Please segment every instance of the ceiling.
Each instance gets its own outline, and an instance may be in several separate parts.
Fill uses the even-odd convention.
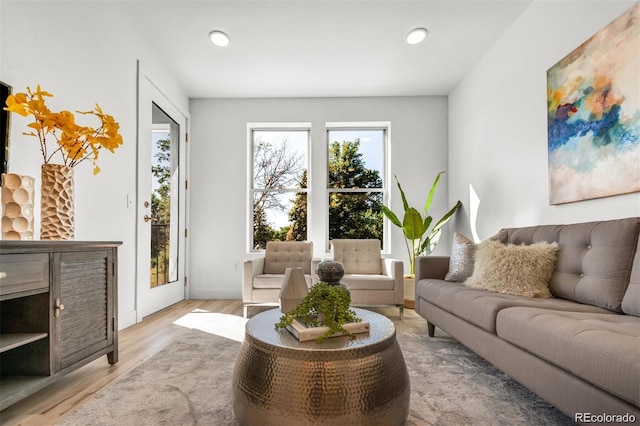
[[[190,98],[325,97],[447,95],[532,2],[521,0],[511,1],[455,0],[372,1],[368,0],[332,1],[319,0],[275,1],[168,0],[154,1],[120,0],[117,4],[120,10],[165,65]],[[415,27],[425,27],[430,31],[425,41],[418,45],[408,45],[405,40],[406,34]],[[225,31],[231,38],[230,46],[223,48],[213,46],[207,35],[214,29]]]

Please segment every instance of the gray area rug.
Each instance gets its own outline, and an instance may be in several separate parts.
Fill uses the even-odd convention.
[[[177,342],[155,354],[125,377],[64,418],[59,426],[92,425],[236,425],[231,402],[231,379],[244,328],[244,319],[233,316],[200,312],[193,312],[175,323],[189,328]],[[426,321],[412,311],[408,311],[403,321],[391,317],[396,326],[398,340],[403,352],[411,380],[411,398],[408,425],[573,425],[570,419],[443,333],[437,334],[435,338],[428,338]]]

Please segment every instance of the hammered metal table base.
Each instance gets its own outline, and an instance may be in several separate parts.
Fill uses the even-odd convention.
[[[233,381],[233,407],[238,422],[242,425],[366,425],[404,425],[408,416],[410,391],[409,377],[404,359],[396,339],[393,323],[385,317],[362,309],[354,309],[360,318],[370,323],[372,332],[360,335],[354,341],[346,337],[331,338],[320,344],[313,342],[299,342],[286,330],[276,331],[274,325],[281,315],[280,310],[270,310],[254,316],[247,324],[245,340],[234,370]]]

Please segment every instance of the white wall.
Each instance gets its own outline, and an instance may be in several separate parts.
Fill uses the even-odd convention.
[[[483,239],[492,235],[502,227],[557,223],[568,223],[628,217],[640,215],[640,194],[636,193],[554,206],[549,206],[548,195],[547,125],[546,108],[546,70],[634,4],[627,1],[576,1],[559,2],[540,1],[532,3],[449,96],[449,189],[451,199],[461,199],[466,206],[456,219],[455,227],[462,232],[469,233],[469,185],[473,186],[480,200],[477,225],[479,237]]]
[[[39,84],[55,96],[47,102],[52,110],[68,109],[72,111],[91,109],[96,102],[120,123],[124,144],[113,154],[102,152],[98,163],[103,171],[93,177],[91,163],[82,164],[75,168],[76,240],[107,240],[124,242],[119,251],[119,326],[123,328],[135,322],[135,207],[127,208],[127,194],[136,195],[136,62],[139,58],[162,82],[178,103],[188,108],[188,100],[164,72],[164,66],[158,63],[135,33],[135,26],[119,13],[117,7],[109,2],[89,2],[11,1],[3,0],[0,4],[0,80],[12,86],[14,93]],[[22,135],[28,120],[12,113],[11,122],[9,172],[34,176],[39,189],[41,157],[37,138]],[[39,197],[36,197],[36,222],[39,217]]]
[[[449,169],[438,191],[432,214],[439,217],[457,198],[465,204],[454,225],[468,233],[470,183],[480,197],[478,232],[483,239],[502,227],[604,219],[640,215],[640,193],[556,206],[548,206],[546,138],[546,70],[634,3],[621,1],[557,2],[534,2],[450,95],[448,102],[446,97],[293,99],[191,100],[191,147],[190,288],[192,297],[240,297],[241,263],[248,256],[245,249],[247,235],[246,122],[310,121],[313,126],[313,167],[322,167],[326,156],[323,123],[330,121],[391,121],[391,171],[398,174],[412,205],[421,206],[436,172]],[[97,102],[120,122],[125,144],[113,155],[106,153],[100,159],[101,173],[92,177],[90,165],[76,168],[76,240],[123,240],[120,251],[119,288],[120,326],[135,322],[135,209],[126,207],[127,194],[136,194],[136,59],[140,59],[176,101],[189,111],[187,99],[135,32],[135,25],[110,2],[1,1],[0,6],[0,79],[20,91],[39,83],[55,95],[50,106],[70,110],[89,108]],[[36,140],[21,135],[27,120],[12,116],[10,172],[39,177],[40,158]],[[400,232],[393,227],[391,256],[407,260]],[[324,241],[324,212],[315,212],[313,240]],[[450,232],[446,233],[436,253],[448,253]],[[392,207],[401,211],[399,196],[393,187]],[[322,188],[325,182],[311,182]]]
[[[244,99],[197,99],[191,101],[192,132],[190,137],[191,163],[190,195],[191,205],[189,246],[191,255],[190,298],[241,298],[242,260],[254,256],[246,252],[247,235],[250,229],[247,225],[247,122],[312,122],[312,163],[310,212],[313,216],[309,239],[313,241],[316,256],[323,257],[328,255],[324,250],[326,215],[320,204],[325,194],[326,182],[321,174],[312,171],[326,169],[326,145],[325,122],[391,121],[391,169],[398,175],[411,205],[422,209],[432,182],[438,171],[447,169],[447,97],[401,97],[395,98]],[[446,174],[433,203],[432,215],[439,217],[449,209]],[[406,269],[408,264],[401,232],[398,228],[391,228],[392,247],[388,256],[404,260]],[[394,184],[391,203],[394,211],[402,211],[402,202]],[[447,253],[450,237],[445,235],[438,249]]]

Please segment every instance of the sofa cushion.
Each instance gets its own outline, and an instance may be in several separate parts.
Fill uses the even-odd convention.
[[[313,246],[312,242],[293,241],[268,241],[266,245],[264,267],[264,274],[284,274],[287,267],[301,267],[306,275],[311,273],[311,260],[313,256]]]
[[[345,274],[341,281],[344,284],[350,289],[357,290],[394,290],[394,279],[386,275],[360,274]]]
[[[497,332],[498,336],[575,375],[635,405],[640,407],[640,318],[610,313],[604,314],[581,313],[532,308],[508,308],[499,312],[497,319]]]
[[[333,260],[339,262],[343,265],[346,274],[382,274],[381,242],[376,239],[337,239],[331,241],[331,247]]]
[[[282,285],[284,274],[262,274],[254,277],[253,282],[253,288],[268,289],[281,289]],[[305,274],[305,279],[309,288],[312,284],[311,275]]]
[[[640,217],[566,225],[547,225],[519,228],[507,228],[508,242],[515,244],[529,244],[542,241],[557,242],[560,247],[555,271],[550,280],[550,291],[554,296],[602,307],[617,312],[622,312],[621,303],[630,280],[633,261],[638,245],[638,235],[640,231]]]
[[[621,307],[624,313],[631,315],[640,316],[640,239],[638,240],[638,248],[634,260],[630,282],[622,301]]]
[[[467,237],[455,231],[453,239],[450,259],[449,260],[449,269],[444,280],[458,282],[462,282],[472,275],[474,267],[474,263],[476,244]]]
[[[554,298],[550,299],[529,298],[505,294],[494,293],[486,290],[470,288],[462,284],[436,279],[424,279],[417,282],[416,287],[416,299],[421,298],[437,306],[490,332],[495,333],[496,329],[496,316],[502,309],[519,306],[544,308],[548,309],[574,312],[611,313],[607,310],[590,305],[580,304],[567,300]]]
[[[475,254],[475,263],[473,273],[465,282],[468,287],[484,289],[500,293],[517,295],[526,297],[545,298],[551,297],[548,284],[555,267],[558,244],[543,242],[518,246],[511,244],[506,245],[496,241],[486,241],[478,245]]]

